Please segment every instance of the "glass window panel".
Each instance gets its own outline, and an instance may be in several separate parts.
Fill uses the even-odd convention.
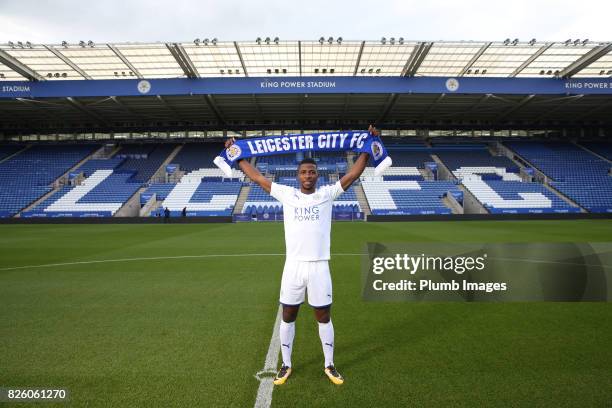
[[[596,46],[592,44],[580,45],[574,46],[573,44],[567,45],[559,43],[552,46],[530,64],[518,75],[519,77],[538,76],[552,76],[546,72],[552,71],[553,76],[555,71],[561,71],[583,56]],[[540,71],[545,71],[545,74],[541,75]]]
[[[603,56],[578,72],[574,77],[597,77],[608,78],[612,76],[612,54],[608,54]]]
[[[39,74],[49,80],[84,79],[82,76],[60,58],[47,49],[40,45],[35,45],[30,48],[21,48],[1,47],[3,51],[15,58],[20,62]]]

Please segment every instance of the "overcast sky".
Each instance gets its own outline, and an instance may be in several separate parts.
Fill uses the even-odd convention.
[[[11,41],[30,41],[34,43],[51,43],[87,41],[112,42],[191,41],[195,38],[217,38],[221,40],[253,40],[257,37],[278,36],[282,40],[315,40],[322,36],[342,37],[346,40],[377,40],[383,37],[403,37],[407,40],[483,40],[502,41],[506,38],[528,41],[532,38],[542,41],[564,41],[568,39],[612,40],[612,1],[520,0],[495,1],[399,0],[349,0],[345,1],[315,0],[300,2],[293,0],[254,0],[250,1],[186,0],[111,0],[107,1],[69,0],[0,0],[0,43]]]

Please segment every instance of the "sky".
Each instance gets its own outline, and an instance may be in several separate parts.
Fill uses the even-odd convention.
[[[258,37],[278,37],[282,40],[316,40],[321,37],[341,37],[345,40],[378,40],[382,37],[402,37],[408,40],[424,41],[447,40],[502,41],[507,38],[528,41],[533,38],[539,41],[563,41],[570,39],[612,41],[612,1],[520,0],[505,1],[391,0],[368,0],[336,1],[313,0],[302,2],[287,0],[218,1],[208,0],[195,1],[191,0],[107,0],[90,1],[58,0],[0,0],[0,43],[27,41],[34,43],[57,44],[65,40],[71,43],[80,41],[109,42],[159,42],[190,41],[196,38],[217,38],[221,41],[253,41]]]

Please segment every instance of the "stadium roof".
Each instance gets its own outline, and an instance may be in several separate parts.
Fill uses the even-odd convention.
[[[387,76],[396,77],[409,76],[502,77],[532,77],[549,78],[612,77],[612,42],[592,42],[588,40],[568,40],[564,42],[541,42],[534,40],[523,42],[507,39],[502,42],[461,41],[457,42],[438,41],[428,42],[389,38],[376,41],[344,41],[340,38],[322,38],[317,41],[281,41],[269,38],[252,41],[223,41],[205,39],[188,42],[130,43],[96,43],[82,41],[78,44],[34,44],[21,42],[0,44],[0,81],[21,81],[122,79],[302,76]]]

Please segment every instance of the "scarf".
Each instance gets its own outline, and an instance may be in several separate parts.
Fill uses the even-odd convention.
[[[236,141],[228,148],[223,150],[213,161],[216,166],[220,168],[227,177],[232,177],[232,166],[240,159],[310,151],[352,151],[358,153],[364,152],[369,154],[373,161],[376,176],[381,174],[392,165],[392,160],[379,137],[364,131],[353,131],[351,132],[341,132],[295,135],[276,136],[242,139]]]

